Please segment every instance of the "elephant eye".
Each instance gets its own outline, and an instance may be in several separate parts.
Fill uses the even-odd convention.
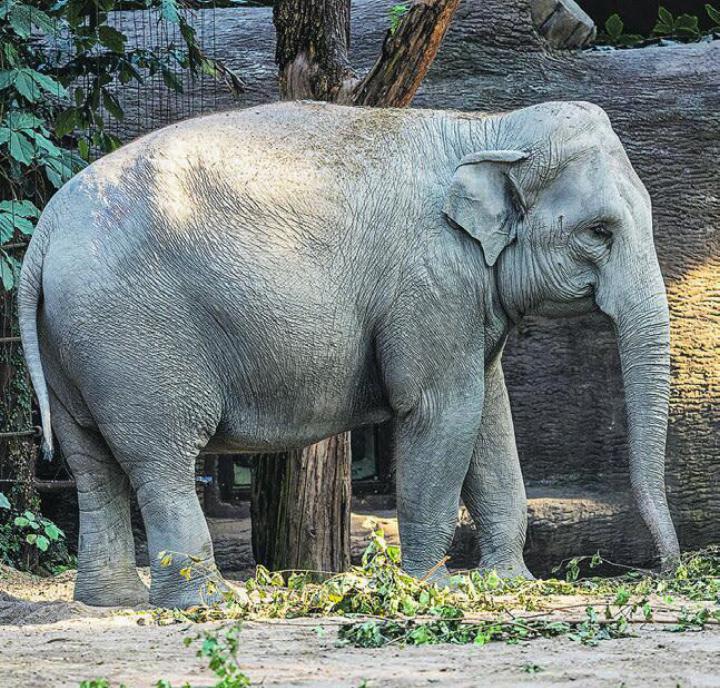
[[[594,234],[601,238],[605,241],[609,241],[613,235],[611,231],[603,224],[597,224],[592,227],[591,230]]]

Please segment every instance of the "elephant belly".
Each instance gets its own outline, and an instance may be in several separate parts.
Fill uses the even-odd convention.
[[[371,341],[359,331],[336,341],[336,346],[315,346],[308,348],[305,343],[318,339],[306,331],[302,337],[281,337],[284,346],[278,346],[278,339],[271,348],[268,341],[246,342],[244,352],[258,352],[257,360],[243,362],[248,373],[238,376],[232,389],[226,392],[225,412],[207,448],[219,452],[255,452],[278,451],[307,446],[330,436],[362,426],[385,421],[391,417],[391,411],[377,370]],[[267,354],[272,350],[274,355],[268,359]]]
[[[389,409],[379,408],[374,410],[348,418],[344,422],[334,421],[324,422],[320,421],[300,427],[296,426],[279,427],[275,422],[259,423],[253,428],[237,429],[232,432],[222,428],[209,442],[205,450],[217,453],[254,453],[277,452],[303,448],[337,434],[364,426],[383,422],[390,419],[391,413]]]

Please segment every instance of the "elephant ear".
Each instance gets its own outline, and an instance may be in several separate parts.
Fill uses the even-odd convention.
[[[515,220],[524,213],[525,204],[522,192],[510,173],[512,166],[528,158],[530,154],[517,150],[492,150],[470,154],[461,159],[454,174],[443,207],[444,214],[478,241],[481,245],[488,265],[494,265],[501,251],[515,239]]]

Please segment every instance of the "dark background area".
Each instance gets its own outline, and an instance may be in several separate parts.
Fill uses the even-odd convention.
[[[579,0],[578,4],[593,18],[601,31],[608,16],[617,13],[624,20],[626,32],[647,35],[651,33],[657,19],[659,6],[663,6],[676,16],[684,13],[699,16],[701,27],[708,28],[710,23],[705,10],[705,5],[708,0],[662,0],[661,2],[644,0],[628,2],[628,0]],[[716,1],[713,6],[720,7]]]
[[[710,0],[641,0],[637,1],[619,0],[576,0],[581,7],[591,16],[601,30],[607,18],[611,15],[617,13],[624,20],[626,32],[650,35],[657,19],[659,6],[664,6],[675,16],[685,13],[699,16],[701,28],[709,28],[710,22],[705,11],[705,4]],[[243,5],[247,7],[273,6],[272,0],[249,0]],[[720,3],[716,0],[709,3],[720,8]],[[388,5],[393,4],[401,0],[388,0]]]

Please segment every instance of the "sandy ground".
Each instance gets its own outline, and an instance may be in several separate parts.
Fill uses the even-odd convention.
[[[335,647],[338,619],[306,619],[277,622],[246,622],[242,632],[241,661],[254,686],[316,686],[326,688],[413,688],[422,686],[491,687],[572,685],[634,688],[640,686],[720,687],[720,629],[686,633],[668,633],[665,626],[650,625],[639,627],[637,638],[601,642],[597,647],[586,647],[563,638],[512,645],[496,643],[483,647],[449,645],[411,648],[391,647],[374,650]],[[187,680],[194,688],[208,688],[215,683],[204,661],[182,643],[184,638],[212,625],[175,624],[168,626],[149,625],[133,614],[119,610],[98,610],[71,601],[73,574],[69,572],[51,579],[40,579],[0,569],[0,687],[5,688],[77,688],[82,679],[109,678],[113,688],[124,682],[128,688],[150,688],[162,677],[178,688]],[[529,674],[524,667],[538,666],[540,670]]]

